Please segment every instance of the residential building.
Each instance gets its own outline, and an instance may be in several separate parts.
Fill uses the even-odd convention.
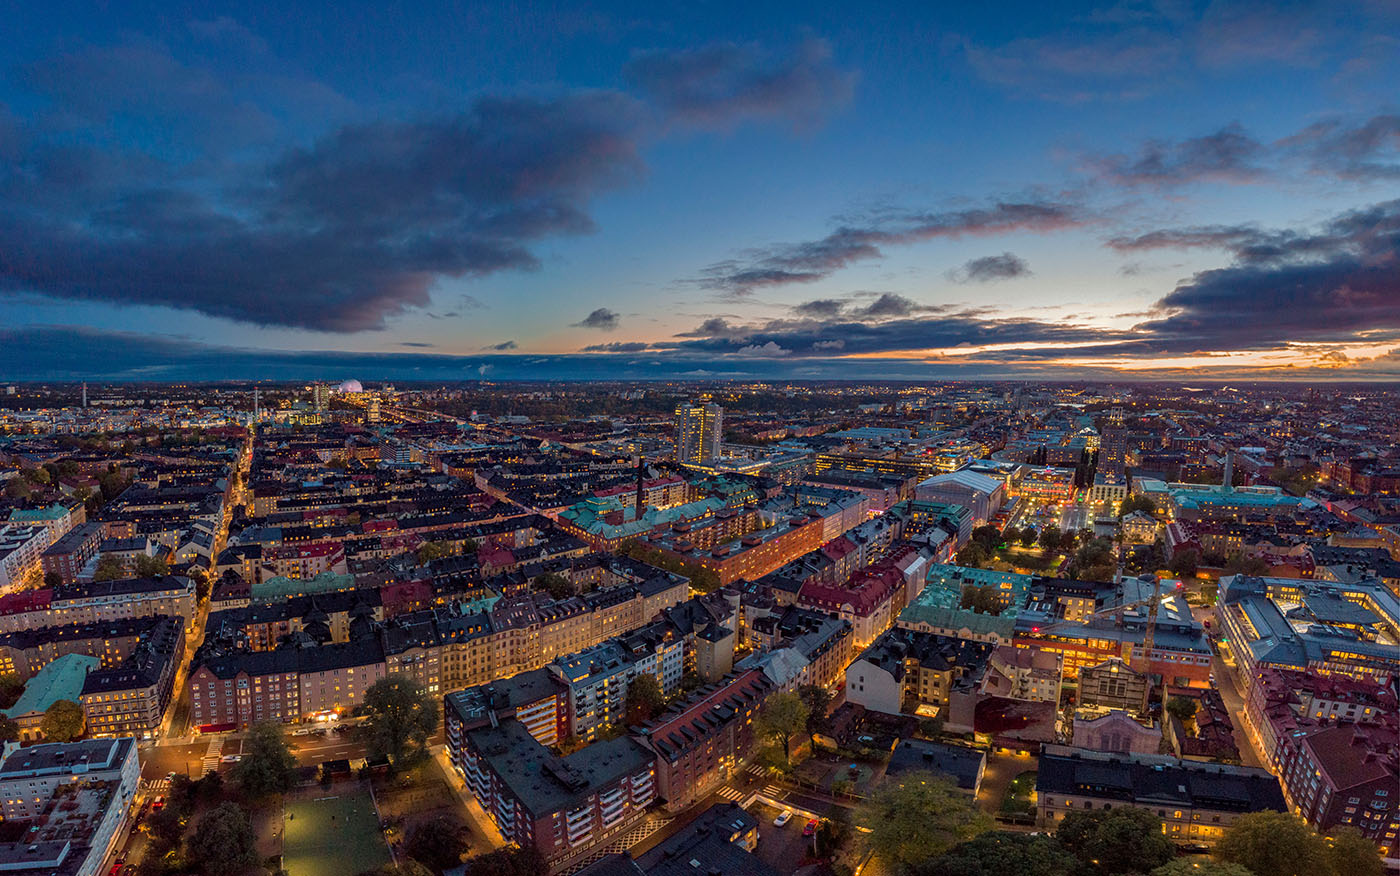
[[[552,868],[577,859],[608,840],[617,837],[642,818],[656,795],[652,753],[628,736],[596,743],[565,757],[554,755],[517,720],[509,719],[468,729],[449,711],[447,748],[450,760],[466,781],[466,786],[508,842],[535,848]]]
[[[41,574],[41,556],[50,545],[50,531],[43,526],[33,525],[3,524],[0,528],[0,593],[18,590],[39,578]]]
[[[752,718],[772,687],[760,670],[740,671],[717,684],[703,687],[688,700],[672,707],[667,713],[632,732],[632,739],[654,756],[657,793],[669,811],[679,812],[705,796],[736,773],[749,753],[753,740]]]
[[[16,822],[24,828],[22,841],[0,843],[0,865],[5,871],[24,874],[63,874],[67,876],[96,876],[121,837],[125,837],[140,772],[135,739],[125,738],[39,745],[23,748],[7,742],[0,765],[0,805],[6,822]]]
[[[41,565],[45,576],[57,575],[62,584],[72,584],[87,563],[96,555],[103,539],[101,522],[91,521],[77,525],[55,540],[41,555]]]
[[[699,465],[709,463],[721,455],[720,448],[723,438],[723,412],[720,406],[703,400],[698,403],[683,403],[675,409],[675,458],[678,463]]]
[[[1051,829],[1070,812],[1135,806],[1146,809],[1162,820],[1164,833],[1174,842],[1189,847],[1212,847],[1228,827],[1243,814],[1265,810],[1286,811],[1286,804],[1277,779],[1264,769],[1180,760],[1170,756],[1100,752],[1054,744],[1044,746],[1039,760],[1036,789],[1039,824]]]

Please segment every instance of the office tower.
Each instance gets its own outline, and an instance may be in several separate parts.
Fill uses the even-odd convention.
[[[314,409],[318,412],[324,412],[328,409],[330,393],[329,387],[325,384],[317,383],[312,385],[312,396]]]
[[[683,403],[676,408],[676,461],[683,464],[702,464],[719,457],[722,437],[722,408],[703,397],[699,403]]]

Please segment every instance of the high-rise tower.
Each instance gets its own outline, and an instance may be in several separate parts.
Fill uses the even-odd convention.
[[[703,397],[698,403],[683,403],[676,408],[676,434],[675,445],[677,462],[684,464],[703,464],[719,457],[722,437],[722,408]]]

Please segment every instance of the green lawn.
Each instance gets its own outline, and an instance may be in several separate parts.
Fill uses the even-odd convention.
[[[346,876],[377,868],[390,862],[390,855],[382,835],[371,797],[363,790],[338,788],[319,797],[290,801],[285,804],[283,855],[283,866],[290,876]]]

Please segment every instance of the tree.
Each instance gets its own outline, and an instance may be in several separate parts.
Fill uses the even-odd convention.
[[[201,817],[187,843],[190,859],[198,862],[209,876],[238,876],[253,867],[258,861],[255,845],[255,835],[248,817],[239,806],[231,802],[226,802]]]
[[[1006,605],[999,588],[994,585],[968,585],[963,590],[960,597],[960,607],[981,614],[998,615],[1005,609]]]
[[[955,560],[958,565],[975,568],[979,568],[985,565],[991,558],[991,554],[980,542],[970,541],[957,552]]]
[[[1336,876],[1382,876],[1385,868],[1381,860],[1378,847],[1373,841],[1366,838],[1358,829],[1349,826],[1336,829],[1330,840],[1328,855]]]
[[[941,856],[913,867],[913,876],[1002,876],[1006,874],[1020,874],[1024,876],[1076,876],[1081,866],[1079,860],[1051,836],[999,831],[991,831],[953,848]]]
[[[1177,551],[1171,558],[1167,567],[1172,574],[1180,578],[1193,578],[1196,574],[1199,563],[1199,553],[1194,549],[1185,549]]]
[[[408,833],[404,847],[410,857],[437,872],[458,866],[461,862],[461,856],[467,849],[467,844],[463,838],[461,826],[444,817],[441,816],[415,825]]]
[[[536,876],[549,870],[535,845],[523,847],[505,848],[467,860],[467,876]]]
[[[989,552],[995,549],[1002,540],[1002,533],[994,526],[987,523],[974,529],[971,534],[971,540],[981,545]]]
[[[372,756],[388,757],[397,762],[413,759],[425,752],[427,739],[438,727],[437,704],[411,676],[392,674],[378,681],[366,691],[362,708],[366,720],[361,728]]]
[[[1135,512],[1139,512],[1151,516],[1155,515],[1157,511],[1156,505],[1152,499],[1144,495],[1139,494],[1127,497],[1121,504],[1119,510],[1120,517],[1125,517]]]
[[[573,586],[569,579],[559,573],[547,573],[537,577],[534,582],[536,587],[549,593],[551,597],[557,600],[566,598],[574,593]]]
[[[44,574],[43,579],[44,587],[49,588],[55,588],[63,585],[63,576],[56,572],[51,571]]]
[[[433,876],[433,871],[419,862],[411,858],[407,858],[395,864],[386,864],[374,870],[364,871],[357,876]]]
[[[168,564],[164,558],[141,555],[136,558],[135,570],[137,577],[161,577],[169,574]]]
[[[1163,833],[1161,820],[1147,810],[1134,807],[1068,813],[1057,828],[1056,838],[1094,872],[1104,874],[1139,873],[1167,863],[1175,856],[1175,847]]]
[[[1299,874],[1329,874],[1330,868],[1327,842],[1298,817],[1290,814],[1267,810],[1243,814],[1225,830],[1214,848],[1213,856],[1216,860],[1240,864],[1259,876],[1295,876]]]
[[[420,564],[425,564],[431,561],[448,556],[452,553],[450,545],[444,541],[428,541],[420,545],[417,550],[417,558]]]
[[[625,702],[625,722],[630,725],[644,724],[665,709],[665,696],[655,676],[648,673],[642,673],[629,681]]]
[[[5,492],[7,497],[14,499],[26,500],[32,497],[32,489],[26,480],[21,477],[13,477],[6,483]]]
[[[1047,551],[1052,551],[1058,548],[1061,543],[1061,532],[1053,527],[1047,527],[1038,535],[1038,542],[1043,549]]]
[[[241,759],[230,771],[231,777],[247,796],[257,798],[292,790],[298,783],[298,772],[295,758],[288,748],[279,725],[269,722],[263,722],[254,725],[244,739]]]
[[[1195,858],[1178,858],[1151,871],[1150,876],[1255,876],[1249,869],[1238,864],[1219,861],[1202,860]]]
[[[807,729],[809,733],[819,729],[825,720],[832,697],[830,691],[821,685],[813,684],[807,684],[798,688],[796,692],[808,709]]]
[[[110,555],[103,555],[99,560],[94,575],[94,580],[99,582],[122,579],[127,575],[124,565],[117,557]]]
[[[791,740],[805,728],[810,712],[806,703],[796,693],[779,693],[769,698],[757,716],[755,723],[755,731],[758,735],[781,743],[786,761],[790,763],[791,757]]]
[[[1029,548],[1036,544],[1039,534],[1033,526],[1028,526],[1020,531],[1019,540],[1023,547]]]
[[[856,823],[870,832],[865,836],[872,850],[886,865],[897,869],[908,868],[941,855],[959,843],[965,842],[991,829],[992,822],[946,775],[929,771],[912,771],[900,775],[897,781],[887,780],[872,792],[857,811]]]
[[[18,741],[20,737],[20,729],[18,723],[7,716],[0,716],[0,742],[7,742]]]
[[[70,742],[82,735],[84,728],[84,717],[81,705],[70,700],[57,700],[46,710],[40,726],[41,733],[48,742]]]
[[[1193,720],[1198,710],[1198,704],[1196,700],[1189,697],[1176,696],[1168,699],[1165,707],[1167,712],[1176,717],[1184,726]]]

